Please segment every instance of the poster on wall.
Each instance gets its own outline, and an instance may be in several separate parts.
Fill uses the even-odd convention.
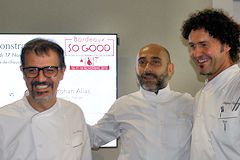
[[[84,113],[87,123],[91,125],[95,124],[108,110],[116,99],[117,97],[117,34],[0,34],[0,73],[1,77],[0,81],[0,95],[1,99],[0,103],[0,107],[13,102],[23,97],[25,91],[27,90],[20,67],[20,58],[21,50],[25,43],[34,38],[41,38],[53,41],[60,45],[64,49],[66,68],[63,80],[60,83],[57,92],[57,97],[65,99],[77,104],[80,106]],[[117,143],[116,140],[104,146],[111,147],[116,147]]]

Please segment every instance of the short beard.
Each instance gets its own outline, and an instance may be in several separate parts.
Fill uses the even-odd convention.
[[[50,95],[45,98],[41,99],[43,98],[38,98],[35,94],[33,90],[33,87],[37,85],[43,84],[44,85],[48,85],[52,87],[50,88],[53,88],[53,84],[48,82],[42,82],[34,81],[36,82],[32,82],[31,85],[32,89],[31,90],[30,95],[33,99],[34,100],[38,103],[45,103],[50,102],[53,97],[53,95]]]
[[[214,74],[212,72],[208,72],[206,73],[200,72],[200,75],[206,76],[210,76]],[[220,52],[221,54],[224,50],[224,46],[225,45],[221,44]],[[200,68],[203,68],[202,64],[201,66],[200,64]]]
[[[200,75],[206,76],[210,76],[213,75],[211,72],[205,73],[200,72]]]
[[[163,74],[158,77],[158,76],[152,73],[146,73],[141,75],[141,76],[137,74],[137,77],[139,85],[144,89],[148,91],[149,91],[157,93],[158,91],[159,90],[165,88],[167,84],[168,77],[168,73],[166,70]],[[145,86],[142,80],[144,76],[145,76],[148,75],[148,76],[150,75],[157,79],[157,83],[155,85],[149,86]]]

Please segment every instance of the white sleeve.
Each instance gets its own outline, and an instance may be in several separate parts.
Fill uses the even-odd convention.
[[[3,138],[4,140],[3,135],[2,129],[0,126],[0,160],[4,160],[4,150],[6,153],[6,151],[3,146],[4,145]]]
[[[120,135],[120,123],[116,121],[114,116],[113,114],[108,112],[103,117],[103,118],[98,121],[97,124],[96,124],[92,126],[88,125],[88,130],[90,137],[90,143],[92,148],[98,148],[103,145],[119,137]]]
[[[85,140],[83,146],[82,156],[82,160],[92,160],[92,153],[90,147],[90,141],[88,132],[87,125],[83,125],[85,126],[84,128],[84,132],[83,136]]]

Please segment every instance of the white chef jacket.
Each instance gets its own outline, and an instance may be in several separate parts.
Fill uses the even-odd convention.
[[[238,65],[233,65],[219,74],[215,78],[208,82],[206,80],[205,86],[197,93],[195,101],[196,101],[196,110],[194,116],[194,123],[192,135],[191,160],[240,160],[240,118],[239,114],[240,108],[240,100],[238,101],[239,96],[240,98],[240,71]]]
[[[153,92],[150,92],[140,88],[140,91],[124,96],[115,101],[113,105],[110,109],[98,123],[92,127],[88,126],[91,142],[91,146],[95,148],[100,146],[119,137],[120,137],[121,145],[120,154],[117,160],[188,160],[190,156],[190,141],[192,125],[193,99],[189,94],[183,94],[176,92],[170,90],[169,85],[167,87],[159,91],[157,95]]]
[[[68,101],[58,99],[55,105],[49,109],[43,112],[39,112],[33,109],[28,102],[25,95],[24,98],[9,105],[0,108],[0,160],[91,160],[91,151],[89,137],[84,117],[80,108],[76,105]]]

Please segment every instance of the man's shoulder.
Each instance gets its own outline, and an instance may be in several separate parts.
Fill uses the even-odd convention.
[[[73,113],[78,113],[82,114],[82,110],[79,105],[76,104],[70,101],[64,99],[58,98],[57,101],[58,105],[63,109],[65,113],[70,113],[68,114]]]
[[[240,94],[240,89],[239,91],[240,85],[240,71],[238,74],[234,75],[229,83],[228,82],[224,88],[224,91],[226,92],[222,92],[230,96],[231,97],[239,96]]]
[[[141,92],[140,91],[136,91],[136,92],[129,93],[120,97],[115,101],[118,101],[119,102],[132,100],[141,98]]]
[[[2,107],[0,107],[0,116],[1,114],[12,113],[17,113],[23,110],[24,106],[25,107],[23,99],[18,100],[16,101],[6,105]]]
[[[81,125],[85,124],[85,119],[82,109],[76,104],[70,101],[59,98],[57,100],[57,104],[65,118],[65,119],[69,124],[74,125]]]
[[[227,74],[228,78],[227,80],[222,78],[221,81],[223,83],[218,85],[222,85],[227,88],[231,88],[233,87],[237,89],[240,89],[238,88],[240,85],[240,70],[238,66],[236,65],[235,65],[231,67],[230,70],[231,71],[233,72],[229,72],[233,75],[228,75]]]
[[[176,91],[171,90],[171,92],[172,98],[176,99],[177,98],[185,100],[190,100],[190,101],[194,99],[192,95],[186,92],[184,93]]]
[[[20,124],[22,120],[24,120],[29,116],[26,113],[26,107],[23,100],[19,100],[4,106],[0,108],[0,125],[1,127],[6,126],[4,127],[9,127],[15,124]]]
[[[133,101],[137,100],[138,101],[145,100],[143,95],[142,95],[141,91],[135,91],[137,92],[133,92],[123,96],[117,99],[117,102]],[[191,94],[187,93],[182,93],[177,91],[171,90],[170,92],[170,96],[172,96],[168,98],[175,100],[173,99],[180,99],[188,101],[193,101],[194,98],[193,98]]]
[[[239,85],[240,79],[240,68],[237,73],[237,74],[234,75],[232,79],[234,83],[235,82],[238,86]]]

